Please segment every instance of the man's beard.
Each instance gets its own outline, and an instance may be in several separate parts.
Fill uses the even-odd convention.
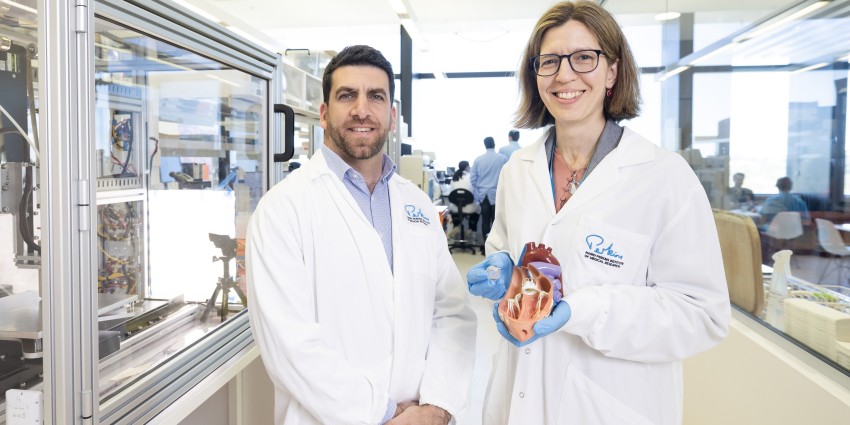
[[[364,160],[372,158],[383,150],[384,144],[386,143],[390,128],[386,128],[378,134],[376,138],[365,145],[348,140],[341,130],[328,121],[328,134],[334,145],[338,148],[349,158],[357,160]],[[366,121],[364,125],[379,127]]]

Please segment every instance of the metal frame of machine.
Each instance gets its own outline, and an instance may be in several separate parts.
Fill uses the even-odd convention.
[[[98,292],[98,208],[107,205],[144,201],[147,188],[143,171],[128,172],[131,152],[114,160],[123,166],[117,176],[118,186],[102,187],[97,180],[104,170],[94,142],[96,106],[94,40],[96,17],[149,35],[265,81],[266,91],[262,166],[263,190],[268,189],[273,162],[272,147],[281,145],[271,141],[283,134],[284,122],[277,118],[275,105],[283,98],[279,55],[256,46],[212,22],[196,16],[181,7],[164,0],[73,0],[57,2],[38,0],[38,130],[41,136],[39,159],[3,170],[2,178],[10,187],[37,193],[24,206],[30,236],[40,226],[40,252],[33,249],[33,238],[16,237],[16,261],[19,267],[40,268],[40,293],[26,295],[37,310],[29,311],[42,325],[28,333],[0,336],[23,342],[29,357],[43,357],[43,382],[35,387],[43,391],[45,424],[142,423],[152,418],[222,364],[253,342],[244,310],[118,390],[102,398],[98,393],[101,370],[118,365],[129,352],[143,352],[165,333],[198,319],[196,314],[175,314],[158,321],[117,350],[104,357],[98,334],[98,313],[110,306],[136,302],[134,297],[110,297]],[[146,118],[130,96],[120,96],[123,107],[117,125],[118,137],[134,131]],[[26,197],[5,195],[4,205]],[[121,241],[111,243],[116,251],[124,248]],[[0,403],[0,424],[4,423],[5,411]],[[135,276],[143,286],[146,275]],[[135,152],[138,163],[145,159]],[[34,224],[35,213],[40,220]]]

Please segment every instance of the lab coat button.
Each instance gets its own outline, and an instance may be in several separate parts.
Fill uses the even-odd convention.
[[[519,395],[520,398],[524,398],[524,392],[520,392]]]
[[[530,348],[526,348],[525,351],[526,354],[530,354],[531,351]]]

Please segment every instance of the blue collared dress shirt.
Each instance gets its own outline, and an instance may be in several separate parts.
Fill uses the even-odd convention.
[[[475,159],[471,171],[471,182],[476,202],[482,203],[486,196],[491,204],[495,205],[496,201],[496,188],[498,183],[499,175],[503,166],[507,162],[507,158],[493,149],[487,149],[484,154]]]
[[[521,147],[518,142],[514,141],[510,141],[509,144],[499,149],[499,153],[505,156],[505,157],[509,159],[513,153],[521,148]]]
[[[327,147],[323,147],[323,154],[331,171],[340,178],[359,206],[368,221],[372,224],[382,241],[391,270],[393,266],[392,225],[388,181],[396,170],[396,166],[390,158],[384,154],[381,177],[371,193],[363,176],[344,161],[334,152]]]

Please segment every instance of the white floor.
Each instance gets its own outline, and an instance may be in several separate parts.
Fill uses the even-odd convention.
[[[482,421],[482,409],[484,396],[492,364],[493,355],[501,339],[496,331],[492,316],[493,301],[473,296],[471,300],[472,306],[478,317],[478,324],[476,356],[476,361],[473,373],[473,377],[471,405],[466,414],[458,418],[457,425],[480,425]],[[471,267],[484,259],[484,255],[456,252],[453,257],[463,278]]]

